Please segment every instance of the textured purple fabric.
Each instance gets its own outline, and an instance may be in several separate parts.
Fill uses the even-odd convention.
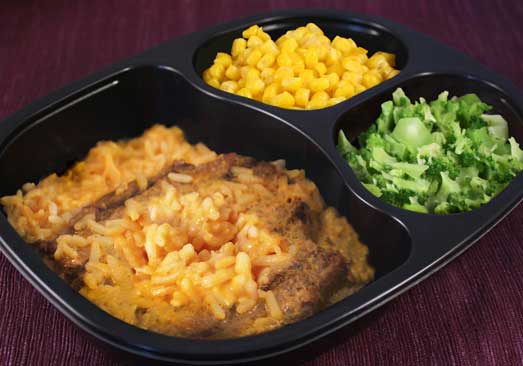
[[[111,63],[181,34],[219,22],[268,9],[311,6],[343,8],[385,17],[412,27],[472,56],[523,88],[523,1],[406,1],[234,1],[74,1],[54,1],[2,0],[0,4],[0,120],[38,97]],[[458,259],[410,291],[351,326],[305,348],[278,359],[289,364],[320,365],[515,365],[523,363],[523,207],[518,207],[500,224]],[[22,278],[4,257],[0,255],[0,365],[115,365],[124,363],[123,359],[91,340],[56,310]]]

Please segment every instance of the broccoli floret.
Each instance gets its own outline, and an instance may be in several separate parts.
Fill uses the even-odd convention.
[[[436,157],[431,159],[431,160],[428,164],[428,168],[424,174],[430,179],[440,179],[442,172],[447,172],[449,177],[452,179],[456,179],[459,174],[459,169],[454,162],[444,156]]]
[[[463,152],[462,154],[458,155],[457,156],[459,164],[465,167],[469,167],[474,166],[477,162],[477,160],[473,152]]]
[[[501,116],[483,114],[491,108],[472,94],[448,99],[448,92],[441,93],[436,100],[428,103],[422,98],[415,102],[411,101],[400,88],[393,93],[393,100],[383,103],[380,118],[358,138],[360,149],[352,145],[341,131],[337,148],[366,188],[375,195],[392,204],[412,211],[442,214],[467,211],[478,207],[487,202],[505,188],[523,169],[523,151],[515,140],[508,135],[508,125]]]
[[[416,193],[405,189],[401,189],[396,192],[391,190],[382,192],[381,198],[387,202],[393,205],[400,207],[410,203],[410,197],[415,197]]]

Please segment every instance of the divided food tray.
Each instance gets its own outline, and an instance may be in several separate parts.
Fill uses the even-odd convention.
[[[288,167],[305,169],[307,176],[316,183],[327,203],[346,216],[370,250],[370,261],[377,271],[375,281],[353,295],[305,320],[260,335],[228,340],[194,340],[171,337],[146,331],[120,321],[95,306],[71,288],[44,264],[34,248],[24,242],[7,221],[5,215],[0,215],[0,249],[30,283],[73,322],[98,339],[133,355],[159,361],[215,364],[244,362],[273,356],[303,346],[348,324],[403,292],[446,264],[475,242],[514,208],[523,198],[523,175],[519,175],[504,191],[483,207],[470,212],[441,216],[411,212],[387,204],[366,190],[336,150],[337,133],[342,128],[352,140],[378,117],[381,105],[397,87],[403,88],[409,97],[432,99],[445,89],[452,95],[475,93],[508,121],[511,133],[519,142],[523,141],[523,97],[510,82],[488,70],[474,60],[427,37],[384,19],[333,10],[308,9],[270,12],[219,25],[175,39],[95,73],[29,105],[0,124],[0,196],[12,194],[25,182],[38,180],[52,172],[62,172],[100,140],[128,138],[139,135],[154,123],[181,126],[190,142],[202,141],[217,152],[235,152],[264,160],[286,159]],[[233,39],[241,36],[241,30],[257,23],[274,38],[309,22],[315,22],[331,39],[336,35],[351,37],[371,54],[378,50],[395,53],[401,74],[335,106],[318,110],[286,110],[227,93],[207,85],[200,76],[219,50],[228,52]]]

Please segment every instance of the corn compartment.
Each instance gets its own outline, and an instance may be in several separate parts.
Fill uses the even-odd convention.
[[[368,57],[368,50],[357,45],[353,39],[336,36],[331,41],[315,23],[308,24],[289,31],[274,41],[259,25],[254,25],[243,31],[242,38],[237,38],[232,42],[230,54],[218,51],[212,65],[202,73],[205,83],[222,90],[282,108],[297,109],[318,109],[332,106],[397,75],[400,71],[395,68],[395,54],[379,51]]]

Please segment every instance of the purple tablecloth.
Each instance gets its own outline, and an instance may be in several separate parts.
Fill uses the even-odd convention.
[[[182,1],[54,1],[4,0],[0,3],[0,120],[37,98],[78,78],[158,43],[205,26],[272,8],[315,6],[343,8],[385,17],[412,27],[472,56],[523,88],[523,2],[519,1],[342,1]],[[323,365],[422,365],[523,365],[523,207],[519,207],[473,247],[452,263],[413,289],[360,321],[320,341],[279,359],[290,364]],[[4,257],[0,255],[0,365],[114,365],[123,363],[122,359],[91,340],[56,310],[16,272]]]

